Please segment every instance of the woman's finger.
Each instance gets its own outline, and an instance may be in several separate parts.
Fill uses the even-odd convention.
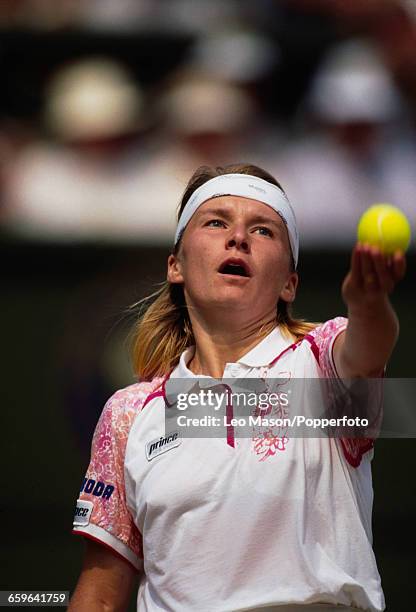
[[[393,275],[395,282],[399,281],[404,277],[406,270],[406,259],[404,254],[400,251],[396,251],[392,259],[392,265]]]
[[[392,268],[389,264],[389,258],[385,255],[378,249],[373,249],[371,250],[373,264],[377,274],[379,286],[382,291],[389,293],[394,289],[395,282],[394,273]]]
[[[372,292],[380,290],[380,285],[376,268],[373,261],[373,257],[370,246],[365,244],[363,247],[361,254],[361,272],[363,280],[363,284],[364,290]]]
[[[363,244],[357,243],[354,248],[352,252],[351,259],[351,274],[355,282],[359,283],[361,286],[363,283],[362,269],[361,262],[361,255],[363,248]]]

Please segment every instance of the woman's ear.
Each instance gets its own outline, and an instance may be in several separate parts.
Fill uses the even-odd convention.
[[[183,278],[181,264],[179,258],[175,254],[170,254],[168,258],[167,281],[173,284],[184,283]]]
[[[298,280],[299,280],[297,272],[292,272],[289,277],[288,277],[282,290],[279,297],[285,301],[289,303],[293,302],[296,296],[296,292],[298,284]]]

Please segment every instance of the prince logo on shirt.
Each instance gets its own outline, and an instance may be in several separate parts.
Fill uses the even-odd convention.
[[[151,441],[146,444],[146,456],[149,461],[163,453],[171,449],[176,447],[181,444],[181,440],[179,432],[172,432]]]

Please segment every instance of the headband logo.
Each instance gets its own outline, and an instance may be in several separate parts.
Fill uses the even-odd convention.
[[[248,185],[248,186],[253,189],[257,191],[259,191],[263,193],[266,193],[266,190],[258,186],[251,184]]]

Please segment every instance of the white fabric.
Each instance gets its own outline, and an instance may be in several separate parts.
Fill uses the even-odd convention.
[[[195,190],[183,209],[175,234],[175,246],[183,231],[194,214],[203,203],[212,198],[229,195],[243,197],[256,200],[266,204],[276,211],[283,220],[287,228],[293,258],[296,268],[298,260],[299,239],[295,214],[284,192],[276,186],[256,176],[241,174],[226,174],[211,179]]]
[[[99,541],[111,548],[119,554],[127,559],[138,571],[142,571],[142,563],[135,554],[117,538],[107,531],[99,526],[92,524],[84,526],[76,526],[73,532],[81,535],[85,534],[90,536],[94,539]]]
[[[351,605],[361,610],[380,611],[384,609],[384,600],[371,543],[371,520],[372,492],[370,464],[372,453],[365,454],[359,468],[353,468],[345,461],[339,440],[294,438],[269,456],[253,454],[253,441],[246,438],[235,439],[235,449],[227,445],[224,439],[183,439],[181,445],[151,462],[146,461],[143,449],[146,442],[157,437],[164,426],[164,400],[160,397],[150,401],[134,422],[126,449],[125,472],[127,503],[143,537],[145,575],[138,601],[138,612],[174,610],[189,611],[196,609],[211,611],[232,612],[297,603],[331,603],[329,611]],[[276,329],[236,364],[226,364],[223,378],[258,378],[262,367],[290,344]],[[296,351],[290,351],[268,371],[267,377],[318,377],[317,365],[308,344],[304,342]],[[194,350],[187,349],[172,377],[195,379],[186,365]],[[167,576],[173,576],[176,589],[168,588]],[[195,565],[201,570],[194,574]]]
[[[146,455],[146,445],[170,433],[165,421],[165,399],[159,383],[152,397],[144,391],[148,383],[138,383],[117,392],[109,402],[94,436],[93,455],[86,477],[114,485],[114,494],[108,500],[83,491],[79,498],[94,502],[95,512],[81,533],[100,539],[132,562],[132,552],[137,556],[135,568],[142,562],[144,572],[138,595],[137,612],[240,612],[281,611],[308,610],[321,612],[353,609],[370,612],[381,612],[386,608],[372,546],[371,518],[373,495],[371,476],[372,449],[363,453],[355,467],[349,462],[341,440],[328,438],[297,438],[282,430],[276,437],[234,438],[234,447],[224,438],[182,438],[180,444],[149,460]],[[276,378],[281,392],[289,389],[292,379],[331,378],[336,376],[332,354],[333,341],[346,327],[347,319],[338,317],[319,326],[310,333],[319,362],[306,339],[290,349],[292,343],[276,328],[236,363],[226,363],[223,379],[265,379],[270,384]],[[182,355],[170,377],[183,381],[182,391],[197,378],[187,367],[195,349],[191,346]],[[116,547],[106,533],[118,538]]]

